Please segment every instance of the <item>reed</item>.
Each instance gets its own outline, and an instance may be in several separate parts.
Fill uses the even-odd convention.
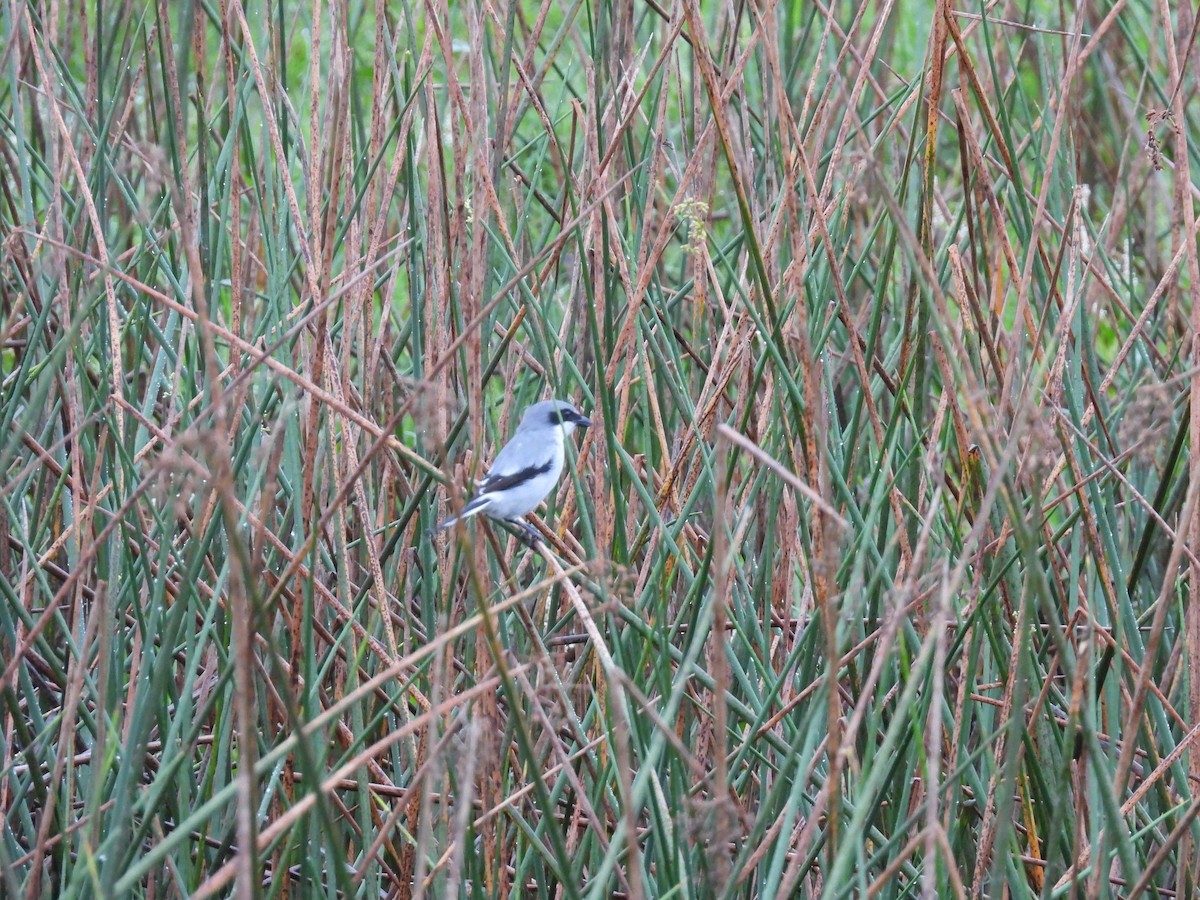
[[[8,0],[0,16],[0,897],[928,897],[1187,896],[1199,888],[1200,608],[1189,600],[1200,569],[1200,412],[1191,404],[1200,313],[1195,204],[1197,21],[1188,3],[1118,2],[626,2],[50,3]],[[571,400],[594,420],[538,523],[547,540],[536,552],[484,520],[435,536],[428,532],[511,433],[525,405],[552,396]]]

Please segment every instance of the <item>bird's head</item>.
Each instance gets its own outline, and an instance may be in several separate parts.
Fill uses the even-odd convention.
[[[591,426],[591,420],[584,416],[571,404],[564,401],[550,400],[537,403],[527,409],[523,417],[522,426],[560,428],[563,435],[570,435],[576,427],[584,428]]]

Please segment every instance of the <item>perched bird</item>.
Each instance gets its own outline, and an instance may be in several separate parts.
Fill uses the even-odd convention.
[[[556,484],[563,470],[565,455],[565,439],[578,427],[585,428],[593,424],[569,403],[549,399],[528,407],[513,437],[497,454],[485,478],[477,482],[478,491],[459,514],[439,523],[437,530],[444,529],[463,519],[482,513],[494,519],[507,521],[522,528],[535,544],[541,537],[522,517],[534,510]]]

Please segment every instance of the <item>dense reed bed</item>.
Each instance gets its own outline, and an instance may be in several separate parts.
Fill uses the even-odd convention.
[[[1200,566],[1200,411],[1188,402],[1197,379],[1197,25],[1189,4],[1162,0],[785,2],[725,0],[242,3],[237,0],[76,4],[7,0],[0,12],[0,889],[2,897],[1186,897],[1200,876],[1200,610],[1190,597]],[[433,535],[534,400],[568,398],[594,419],[536,524],[545,540],[536,550],[485,521]]]

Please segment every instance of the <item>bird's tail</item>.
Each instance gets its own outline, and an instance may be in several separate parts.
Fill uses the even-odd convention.
[[[458,515],[450,517],[437,525],[434,530],[439,531],[443,530],[453,525],[459,521],[469,518],[479,513],[484,511],[491,501],[492,498],[486,497],[477,497],[469,502]]]

